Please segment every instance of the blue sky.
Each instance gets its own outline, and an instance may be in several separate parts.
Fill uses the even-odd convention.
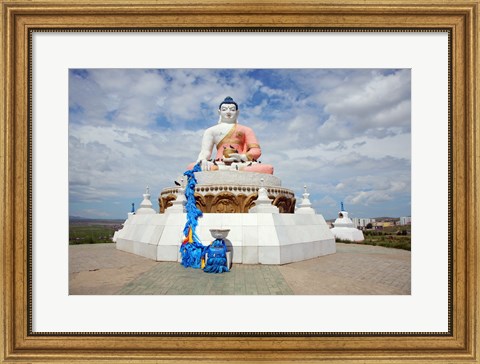
[[[262,148],[262,162],[274,165],[275,175],[281,178],[283,186],[294,190],[298,202],[306,184],[314,208],[327,219],[335,218],[342,200],[351,217],[411,216],[411,70],[374,69],[72,69],[69,73],[69,215],[91,218],[125,218],[133,201],[138,207],[147,184],[150,188],[153,205],[158,208],[157,198],[162,189],[172,186],[174,181],[198,155],[203,131],[217,122],[217,107],[226,96],[232,96],[240,107],[239,123],[252,127]]]

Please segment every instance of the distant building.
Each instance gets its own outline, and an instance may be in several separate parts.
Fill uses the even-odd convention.
[[[399,225],[411,225],[411,218],[410,216],[408,217],[400,217]]]
[[[395,226],[395,223],[392,221],[382,221],[374,223],[374,227],[380,229],[382,229],[386,227],[390,227]]]
[[[372,224],[375,222],[375,219],[367,218],[352,218],[353,224],[358,228],[365,228],[369,223]]]

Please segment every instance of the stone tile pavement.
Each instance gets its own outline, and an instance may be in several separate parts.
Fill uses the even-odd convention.
[[[269,295],[294,294],[293,292],[279,271],[277,267],[273,266],[249,265],[236,265],[229,273],[219,274],[209,274],[197,269],[187,269],[175,262],[165,262],[156,266],[130,282],[121,289],[117,294],[150,294],[195,295],[244,295],[248,294]]]
[[[157,262],[132,254],[116,250],[114,244],[78,245],[69,247],[69,292],[73,295],[111,295],[116,294],[131,295],[301,295],[408,295],[411,291],[411,254],[407,251],[356,244],[347,244],[337,243],[337,253],[301,262],[288,264],[281,266],[234,264],[230,272],[222,274],[209,274],[197,269],[187,269],[175,262]]]
[[[322,257],[301,262],[280,266],[279,269],[294,292],[301,295],[317,294],[332,295],[403,295],[411,293],[411,255],[409,251],[357,244],[345,244],[337,243],[337,253],[332,255]]]

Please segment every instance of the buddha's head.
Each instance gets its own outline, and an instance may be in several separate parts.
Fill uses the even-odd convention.
[[[239,112],[237,103],[230,97],[229,96],[224,99],[225,100],[220,103],[218,111],[219,115],[219,123],[227,123],[232,124],[237,122],[237,120]]]

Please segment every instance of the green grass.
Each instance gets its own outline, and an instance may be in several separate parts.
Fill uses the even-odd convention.
[[[411,240],[410,229],[397,228],[388,228],[383,231],[369,230],[363,231],[365,239],[363,242],[358,242],[358,244],[363,244],[377,246],[381,246],[389,248],[401,249],[411,251]],[[354,242],[348,241],[341,239],[336,239],[337,242],[344,243],[356,243]],[[403,231],[401,230],[406,230],[406,235],[402,235]]]
[[[101,224],[92,222],[90,223],[85,222],[80,224],[78,223],[70,223],[69,230],[69,245],[89,244],[108,243],[112,243],[112,238],[115,231],[119,230],[122,226],[115,224]]]

